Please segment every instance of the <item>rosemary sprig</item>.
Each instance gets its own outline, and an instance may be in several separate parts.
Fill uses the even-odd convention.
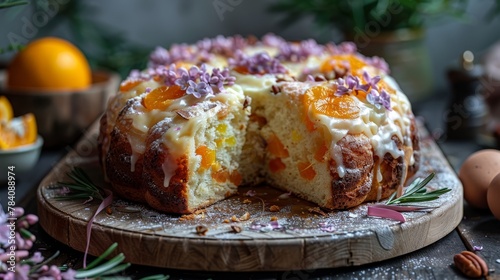
[[[408,203],[412,203],[430,201],[437,199],[441,195],[452,190],[449,188],[443,188],[432,191],[427,191],[424,187],[432,180],[435,175],[436,174],[432,173],[424,179],[420,178],[415,179],[406,189],[400,197],[396,198],[396,193],[390,196],[386,203],[388,205],[395,204]]]
[[[104,200],[103,192],[101,188],[93,183],[89,177],[82,169],[78,167],[74,167],[68,174],[69,177],[75,181],[73,182],[59,182],[58,185],[63,188],[66,187],[68,188],[69,192],[62,192],[55,198],[61,200],[88,199],[93,199]]]

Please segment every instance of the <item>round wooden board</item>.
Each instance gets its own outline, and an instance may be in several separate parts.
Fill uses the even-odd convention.
[[[178,269],[213,271],[247,271],[300,270],[360,265],[385,260],[420,249],[442,238],[454,229],[462,218],[462,188],[461,183],[437,146],[421,126],[422,167],[416,176],[423,177],[434,171],[436,175],[429,185],[435,188],[449,187],[453,190],[434,202],[425,204],[436,208],[427,212],[407,212],[403,214],[407,221],[403,223],[386,219],[380,219],[367,216],[367,204],[345,211],[324,211],[307,202],[267,186],[240,190],[240,194],[188,216],[171,215],[157,212],[145,206],[115,198],[109,214],[102,212],[97,216],[93,225],[89,253],[97,256],[115,241],[119,243],[118,251],[125,254],[130,263]],[[84,204],[80,201],[62,201],[54,199],[57,189],[53,186],[60,181],[69,181],[65,174],[76,165],[83,168],[97,185],[106,186],[97,159],[95,146],[97,130],[95,125],[70,153],[62,159],[41,183],[37,191],[38,211],[41,225],[45,231],[59,241],[79,251],[85,251],[87,222],[99,205],[97,201]],[[204,236],[197,234],[196,226],[205,226],[208,230]],[[279,206],[280,212],[270,212],[271,205]],[[249,190],[257,192],[253,197],[248,195]],[[233,232],[236,227],[243,229],[240,233]]]

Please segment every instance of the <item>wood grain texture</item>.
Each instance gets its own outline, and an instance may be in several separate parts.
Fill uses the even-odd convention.
[[[428,137],[426,131],[421,126],[423,165],[417,176],[424,176],[433,171],[437,175],[429,185],[436,188],[449,187],[453,190],[429,205],[437,207],[433,211],[405,213],[408,222],[403,223],[366,216],[367,205],[362,205],[348,211],[318,211],[314,205],[295,197],[280,198],[282,192],[265,185],[255,189],[257,196],[244,196],[249,189],[241,189],[240,194],[211,206],[197,214],[186,217],[159,213],[145,206],[119,199],[114,200],[111,215],[99,213],[92,228],[92,239],[89,253],[98,256],[113,242],[119,242],[119,251],[126,255],[128,261],[137,264],[179,269],[214,271],[249,271],[304,270],[362,265],[389,259],[420,249],[440,239],[452,231],[462,219],[462,188],[460,182],[433,140]],[[68,181],[65,175],[74,165],[83,168],[98,185],[106,186],[99,168],[95,149],[96,129],[95,125],[71,152],[57,164],[53,170],[41,183],[37,191],[38,211],[41,226],[51,236],[77,250],[84,251],[87,221],[98,206],[98,201],[85,204],[80,201],[59,201],[54,198],[55,193],[54,184],[59,181]],[[247,212],[251,215],[248,220],[226,223],[232,216],[241,217]],[[209,228],[205,236],[198,235],[195,229],[199,224]],[[239,233],[232,232],[231,225],[237,225],[244,230]],[[279,205],[280,212],[269,212],[270,205]]]

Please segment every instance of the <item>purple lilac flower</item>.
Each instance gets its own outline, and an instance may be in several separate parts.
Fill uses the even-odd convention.
[[[206,82],[210,84],[212,86],[216,86],[219,91],[220,92],[224,91],[224,85],[228,85],[230,86],[234,84],[235,80],[236,80],[234,76],[230,76],[229,73],[229,69],[227,68],[221,71],[219,68],[214,68],[210,77]]]
[[[378,87],[377,84],[381,79],[381,77],[379,76],[370,77],[368,73],[365,70],[363,73],[363,77],[366,82],[366,84],[361,85],[360,88],[366,92],[369,92],[367,91],[371,89],[370,88],[375,90],[378,91]]]
[[[171,58],[169,52],[164,48],[159,46],[155,48],[155,50],[150,54],[149,59],[149,64],[150,66],[167,65],[171,63]]]
[[[352,42],[342,42],[336,47],[338,48],[340,52],[347,54],[353,54],[357,52],[357,48],[355,44]]]
[[[328,53],[333,54],[354,54],[357,52],[357,48],[355,44],[352,42],[343,42],[338,45],[332,42],[330,42],[326,44],[325,48]]]
[[[338,79],[338,84],[337,89],[335,93],[335,95],[339,96],[352,93],[356,90],[364,90],[360,84],[359,78],[355,76],[351,75],[347,75],[345,79],[345,80],[341,78]]]
[[[196,43],[198,50],[201,50],[210,51],[212,44],[212,40],[208,38],[204,38]]]
[[[246,39],[240,36],[229,37],[225,37],[220,35],[212,39],[206,38],[197,42],[197,46],[198,50],[205,55],[209,53],[213,53],[225,55],[231,55],[235,50],[242,49],[247,45]]]
[[[193,61],[197,54],[191,52],[189,45],[185,44],[180,45],[174,45],[168,50],[162,47],[156,47],[154,51],[150,54],[149,59],[149,64],[148,62],[149,67],[153,68],[159,66],[165,66],[180,61]]]
[[[389,65],[388,64],[384,59],[377,56],[374,56],[370,58],[366,58],[368,64],[373,66],[374,67],[379,69],[388,74],[390,73]]]
[[[266,46],[275,47],[279,48],[282,44],[286,44],[287,42],[281,37],[271,33],[268,33],[262,37],[262,41]]]
[[[193,61],[196,56],[196,54],[192,53],[190,50],[190,46],[186,44],[173,44],[169,51],[171,59],[169,63],[163,65],[166,65],[180,61]]]
[[[76,271],[70,268],[66,271],[61,273],[62,279],[67,280],[71,280],[75,279],[76,275]]]
[[[191,80],[190,79],[189,84],[189,85],[186,91],[187,94],[191,94],[197,98],[201,98],[201,96],[204,96],[213,94],[213,90],[210,86],[210,85],[204,82],[201,82],[197,83]]]
[[[41,254],[41,252],[38,252],[38,251],[34,253],[32,257],[27,260],[30,261],[36,264],[39,263],[43,262],[44,258]]]
[[[315,40],[311,39],[302,41],[298,44],[294,43],[284,43],[280,44],[279,49],[279,54],[275,57],[282,61],[286,61],[297,62],[302,61],[306,59],[311,55],[319,55],[323,53],[324,49],[322,46],[317,44]]]
[[[178,68],[176,73],[175,74],[176,78],[174,82],[174,84],[179,86],[183,90],[185,90],[190,86],[189,81],[196,81],[200,76],[201,72],[199,68],[195,66],[194,66],[187,70],[183,68]]]
[[[384,90],[382,90],[379,94],[379,92],[373,89],[367,94],[366,98],[369,103],[373,105],[378,109],[379,109],[383,106],[386,110],[391,110],[390,97],[390,95]]]
[[[256,54],[252,56],[249,56],[240,51],[237,51],[234,58],[230,59],[229,62],[230,66],[234,67],[237,66],[245,67],[250,74],[272,74],[287,73],[286,68],[282,65],[278,59],[272,58],[265,52],[261,52]]]
[[[175,80],[178,78],[177,69],[175,64],[171,64],[168,69],[165,67],[161,67],[158,69],[157,70],[158,75],[161,77],[163,76],[164,77],[164,81],[166,85],[170,86],[174,84],[175,84]]]

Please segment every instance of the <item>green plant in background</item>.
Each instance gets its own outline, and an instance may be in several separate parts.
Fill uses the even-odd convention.
[[[24,5],[28,4],[28,2],[23,0],[19,1],[20,0],[6,0],[0,2],[0,10],[22,5]],[[22,46],[14,44],[9,44],[8,46],[4,47],[0,46],[0,54],[7,53],[7,52],[16,51],[22,48]]]
[[[24,5],[29,3],[26,1],[19,1],[15,0],[13,1],[8,0],[0,2],[0,9],[3,9],[15,6]]]
[[[283,21],[284,24],[290,24],[299,19],[307,15],[312,15],[317,24],[322,27],[336,27],[346,34],[350,34],[356,30],[364,30],[369,22],[378,22],[381,30],[382,31],[392,31],[400,29],[408,29],[423,28],[425,23],[429,20],[440,20],[447,16],[458,18],[465,18],[467,8],[468,0],[383,0],[379,1],[375,0],[279,0],[269,8],[273,12],[285,14]],[[495,9],[491,11],[489,17],[493,17],[500,9],[500,1],[496,0]]]
[[[42,37],[54,34],[55,29],[63,26],[69,30],[70,38],[85,54],[93,69],[105,69],[117,72],[123,77],[127,76],[132,69],[143,69],[146,65],[146,58],[151,49],[137,46],[129,42],[124,35],[111,29],[103,24],[97,22],[92,18],[98,11],[98,7],[94,7],[81,0],[73,0],[61,3],[55,0],[33,0],[27,7],[31,9],[30,14],[47,12],[48,7],[52,7],[54,13],[47,16],[47,22],[37,30],[36,37]],[[6,0],[0,2],[0,9],[13,7],[26,4],[30,2],[18,0]],[[11,44],[5,47],[0,45],[0,54],[19,50],[24,46],[16,44]]]

